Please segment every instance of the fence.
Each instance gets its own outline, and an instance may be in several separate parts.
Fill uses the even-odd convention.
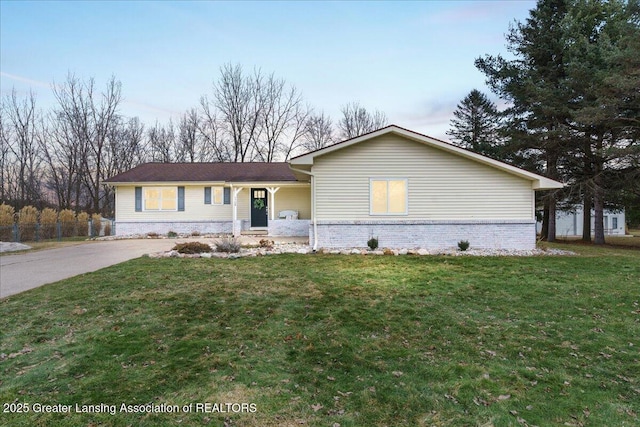
[[[77,237],[95,237],[108,235],[112,235],[114,231],[113,224],[111,220],[102,219],[101,223],[95,227],[92,220],[88,220],[86,224],[82,221],[71,222],[41,223],[17,223],[7,226],[0,226],[0,241],[25,242],[37,242],[45,240],[56,240],[60,241],[64,238]]]

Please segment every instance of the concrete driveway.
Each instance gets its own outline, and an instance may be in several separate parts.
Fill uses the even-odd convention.
[[[171,239],[129,239],[106,241],[92,241],[80,242],[76,245],[11,255],[4,253],[0,254],[0,298],[6,297],[50,283],[97,270],[151,253],[167,251],[180,242],[197,241],[211,243],[218,239],[198,237]],[[307,244],[309,240],[305,237],[279,237],[273,238],[265,236],[243,236],[238,239],[242,245],[258,245],[260,239],[265,238],[275,240],[275,244],[284,243],[294,243]]]
[[[129,240],[99,241],[83,242],[76,245],[12,255],[4,253],[0,256],[0,298],[2,298],[57,281],[96,270],[151,253],[170,250],[176,243],[190,239],[131,239]]]

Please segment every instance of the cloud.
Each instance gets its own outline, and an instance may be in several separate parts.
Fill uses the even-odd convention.
[[[51,84],[46,82],[38,81],[40,80],[35,80],[25,77],[4,72],[0,72],[0,77],[6,78],[33,86],[47,88],[51,88]]]
[[[409,122],[421,127],[448,124],[453,116],[453,111],[456,109],[458,101],[456,100],[426,100],[410,111],[400,112],[397,116],[400,120]]]

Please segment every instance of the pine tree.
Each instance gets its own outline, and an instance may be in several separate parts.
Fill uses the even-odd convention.
[[[585,212],[589,212],[592,201],[594,212],[594,243],[602,245],[605,241],[603,213],[606,204],[620,197],[618,193],[628,193],[638,188],[638,163],[640,159],[640,5],[638,1],[613,1],[583,0],[574,2],[563,24],[566,66],[569,85],[574,97],[570,110],[573,131],[579,136],[582,142],[567,160],[568,167],[576,169],[574,183],[588,190],[585,199]],[[590,240],[590,228],[585,219],[583,240]]]
[[[474,88],[457,106],[457,108],[453,113],[456,118],[451,120],[451,130],[447,131],[447,135],[451,136],[453,142],[457,145],[483,155],[496,159],[501,159],[499,130],[500,126],[499,114],[496,105],[485,94]]]
[[[558,195],[581,194],[585,213],[595,210],[595,244],[604,244],[603,212],[606,202],[615,200],[617,191],[628,192],[637,186],[637,168],[640,156],[640,0],[539,0],[526,22],[517,24],[507,35],[508,48],[516,57],[512,60],[489,56],[477,59],[476,64],[487,76],[491,88],[513,106],[508,110],[510,139],[508,149],[532,170],[544,173],[551,178],[564,180],[569,186],[564,193],[550,194],[545,198],[545,219],[542,232],[550,242],[555,238],[555,206]],[[583,239],[590,240],[589,214],[585,216]]]
[[[476,65],[487,77],[491,89],[512,106],[506,111],[509,142],[507,149],[511,151],[515,164],[557,180],[562,178],[558,165],[561,156],[571,141],[569,137],[569,116],[568,109],[570,97],[566,87],[566,73],[563,60],[564,48],[562,41],[563,30],[562,23],[567,11],[567,0],[540,0],[525,23],[518,23],[507,33],[507,48],[516,58],[511,60],[488,55],[476,60]],[[544,198],[543,238],[554,242],[556,229],[555,224],[557,191],[550,191]]]

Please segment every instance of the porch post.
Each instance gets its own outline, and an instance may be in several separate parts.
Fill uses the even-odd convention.
[[[275,204],[275,193],[281,188],[279,187],[266,187],[266,188],[270,194],[271,198],[270,209],[270,220],[274,220]]]
[[[237,213],[237,197],[240,191],[242,191],[243,187],[239,187],[235,188],[232,186],[231,188],[233,192],[232,199],[232,232],[234,237],[238,237],[241,233],[241,228],[240,230],[236,230]]]

